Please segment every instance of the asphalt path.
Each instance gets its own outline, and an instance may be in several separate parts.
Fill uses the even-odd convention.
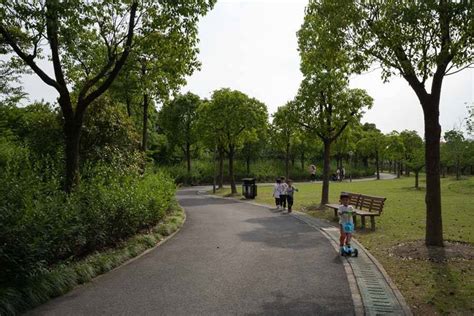
[[[347,279],[341,259],[325,237],[318,231],[290,216],[258,206],[229,200],[211,198],[197,195],[196,189],[186,189],[178,192],[178,200],[187,212],[187,219],[181,231],[168,241],[154,250],[129,264],[106,274],[30,312],[31,315],[255,315],[350,315],[355,314]]]

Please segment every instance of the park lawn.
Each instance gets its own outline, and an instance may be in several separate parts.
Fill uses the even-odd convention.
[[[340,191],[346,191],[386,197],[387,199],[382,215],[376,219],[376,231],[357,231],[356,237],[382,264],[402,292],[415,314],[439,313],[470,314],[474,313],[474,267],[472,261],[452,261],[445,263],[438,263],[416,260],[403,260],[389,255],[389,249],[402,242],[424,239],[425,231],[425,218],[424,189],[414,190],[414,177],[402,177],[401,179],[359,182],[330,183],[330,202],[337,203]],[[474,243],[474,204],[468,200],[474,196],[474,177],[464,180],[442,179],[442,195],[444,239]],[[321,195],[321,183],[305,183],[294,185],[300,190],[295,195],[295,209],[305,211],[313,216],[331,221],[336,224],[333,210],[321,211],[315,210],[314,206],[319,204]],[[271,186],[259,186],[256,202],[265,204],[274,205]],[[225,189],[219,195],[224,195],[230,192]],[[422,180],[419,185],[424,186],[426,182]]]

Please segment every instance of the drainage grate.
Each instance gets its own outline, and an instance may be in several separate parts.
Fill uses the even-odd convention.
[[[347,258],[351,267],[359,289],[365,311],[365,315],[406,315],[399,301],[395,295],[392,289],[381,272],[363,249],[359,247],[359,254],[357,258]],[[293,216],[310,225],[325,232],[337,245],[339,242],[339,230],[316,219],[311,218],[306,215],[295,213]],[[355,242],[357,248],[359,243]]]

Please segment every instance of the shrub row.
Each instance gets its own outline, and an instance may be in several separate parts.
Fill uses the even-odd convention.
[[[97,250],[113,246],[118,242],[144,229],[152,227],[164,217],[174,196],[175,186],[171,178],[160,172],[141,176],[137,174],[121,172],[105,167],[91,169],[76,191],[68,195],[59,190],[60,180],[53,178],[45,179],[39,176],[32,166],[10,163],[9,167],[0,168],[0,267],[0,283],[20,285],[55,265],[66,260],[75,260]],[[30,160],[24,159],[24,164]]]
[[[211,161],[205,161],[195,160],[192,164],[192,169],[188,174],[185,163],[167,166],[160,166],[159,169],[164,170],[172,176],[177,184],[187,184],[191,185],[210,184],[213,182],[214,173],[217,165],[213,165]],[[251,177],[256,178],[258,182],[273,182],[276,177],[285,175],[285,170],[283,162],[276,160],[263,160],[250,163],[250,172],[247,173],[246,164],[240,161],[236,161],[234,170],[235,178],[238,183],[242,178]],[[296,165],[290,167],[290,178],[297,181],[310,180],[310,175],[308,171]],[[375,171],[373,167],[357,167],[352,169],[352,178],[358,178],[374,175]],[[224,165],[224,182],[229,183],[228,170],[228,166],[226,162]],[[320,180],[322,176],[321,173],[322,167],[318,165],[317,172],[317,179]],[[331,172],[335,172],[336,168],[334,165]]]
[[[76,286],[87,282],[99,275],[117,267],[130,259],[135,257],[151,247],[153,247],[165,237],[176,231],[184,223],[185,215],[181,207],[174,201],[171,206],[168,215],[147,233],[135,235],[129,239],[121,243],[116,247],[92,254],[79,261],[62,263],[30,279],[25,283],[20,286],[10,286],[0,285],[0,315],[15,315],[21,312],[41,304],[54,297],[65,294]]]

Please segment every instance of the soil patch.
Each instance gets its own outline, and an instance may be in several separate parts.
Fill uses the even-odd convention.
[[[398,257],[404,260],[423,260],[437,262],[457,261],[474,260],[474,246],[468,243],[457,241],[445,241],[445,247],[426,247],[424,240],[416,240],[418,241],[407,242],[398,244],[390,249],[390,256]]]

